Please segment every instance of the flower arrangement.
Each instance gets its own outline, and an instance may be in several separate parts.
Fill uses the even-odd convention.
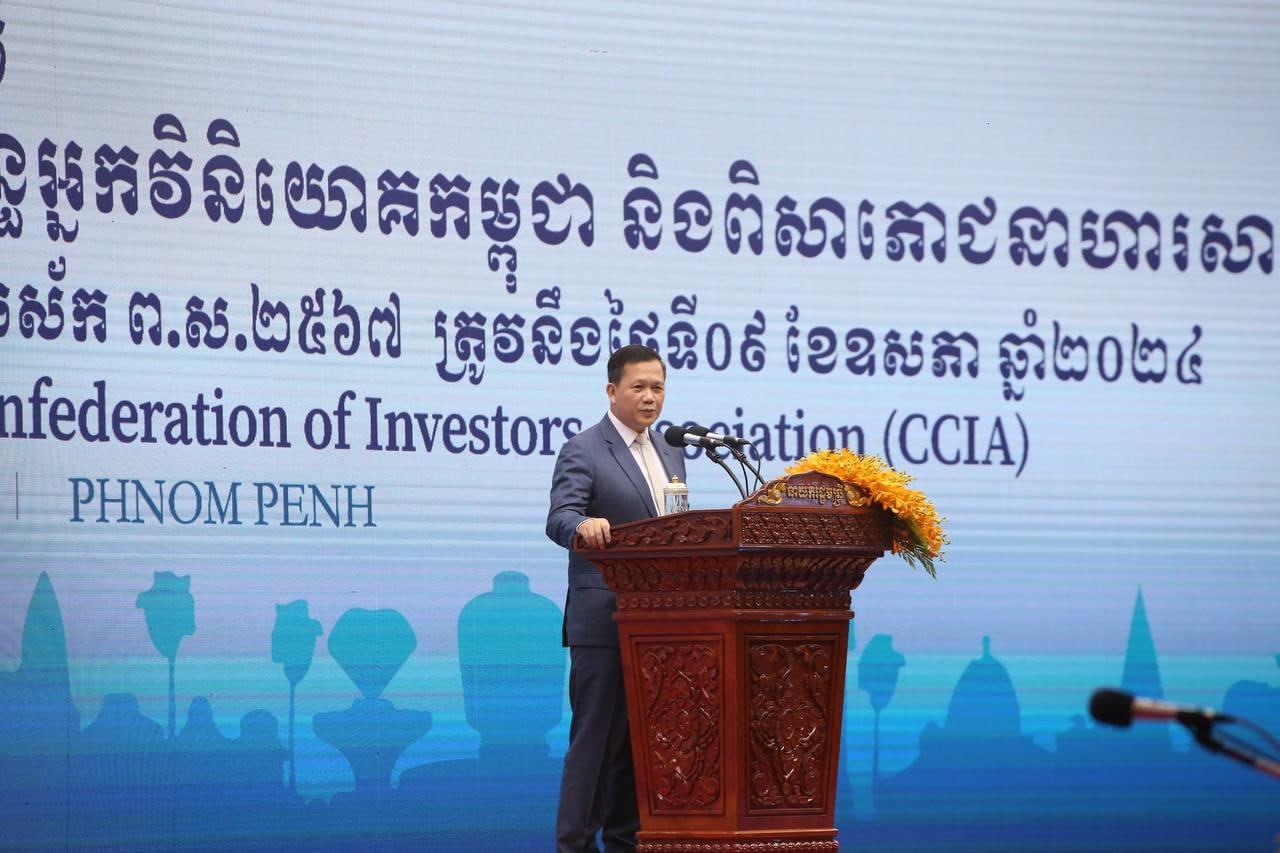
[[[812,452],[784,470],[790,475],[813,471],[833,476],[866,492],[872,501],[893,514],[891,551],[912,566],[922,566],[930,576],[936,577],[935,560],[941,560],[943,547],[948,541],[942,530],[942,519],[929,499],[922,492],[908,487],[914,478],[890,467],[878,456],[863,456],[844,448],[838,450],[825,450]]]

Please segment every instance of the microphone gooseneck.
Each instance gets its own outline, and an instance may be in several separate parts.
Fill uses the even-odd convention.
[[[685,429],[689,433],[706,438],[719,445],[723,445],[732,449],[740,449],[751,444],[751,440],[735,435],[718,433],[696,424],[692,424]]]
[[[1135,696],[1125,691],[1109,688],[1096,690],[1090,702],[1090,713],[1097,721],[1116,726],[1127,727],[1135,720],[1176,721],[1188,726],[1217,722],[1235,722],[1233,717],[1211,709],[1173,703],[1158,699]]]
[[[1280,741],[1256,723],[1211,709],[1180,705],[1157,699],[1138,697],[1122,690],[1105,688],[1094,691],[1089,703],[1089,712],[1096,721],[1112,726],[1129,727],[1135,719],[1167,722],[1176,721],[1188,729],[1196,742],[1210,752],[1224,755],[1280,781],[1280,762],[1275,753],[1268,755],[1257,744],[1218,728],[1218,724],[1244,726],[1274,747],[1280,748]]]
[[[726,471],[733,481],[741,496],[745,499],[747,492],[742,483],[719,455],[712,451],[717,447],[727,447],[727,445],[706,435],[699,435],[690,428],[673,425],[667,428],[663,434],[664,439],[670,446],[682,448],[686,445],[692,445],[704,448],[706,457]],[[727,448],[737,456],[741,453],[733,447]]]

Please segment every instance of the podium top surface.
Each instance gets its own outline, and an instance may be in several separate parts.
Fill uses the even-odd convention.
[[[598,564],[612,559],[696,552],[704,555],[777,551],[781,553],[840,553],[852,557],[879,557],[890,547],[892,525],[890,515],[860,490],[824,473],[809,472],[771,481],[728,509],[695,510],[612,526],[610,543],[603,549],[588,549],[578,536],[574,541],[574,552]]]

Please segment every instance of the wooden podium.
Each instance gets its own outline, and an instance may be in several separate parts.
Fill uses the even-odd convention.
[[[825,474],[808,473],[775,480],[727,510],[693,511],[615,526],[608,548],[578,551],[598,566],[616,597],[641,824],[638,849],[647,853],[825,853],[838,850],[834,817],[851,591],[859,586],[869,565],[890,547],[891,517],[855,488]]]

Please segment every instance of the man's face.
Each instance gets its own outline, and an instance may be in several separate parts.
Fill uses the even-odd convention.
[[[656,360],[625,364],[618,384],[609,383],[606,387],[612,413],[623,423],[637,432],[641,432],[655,422],[660,415],[664,401],[665,379],[662,363]]]

